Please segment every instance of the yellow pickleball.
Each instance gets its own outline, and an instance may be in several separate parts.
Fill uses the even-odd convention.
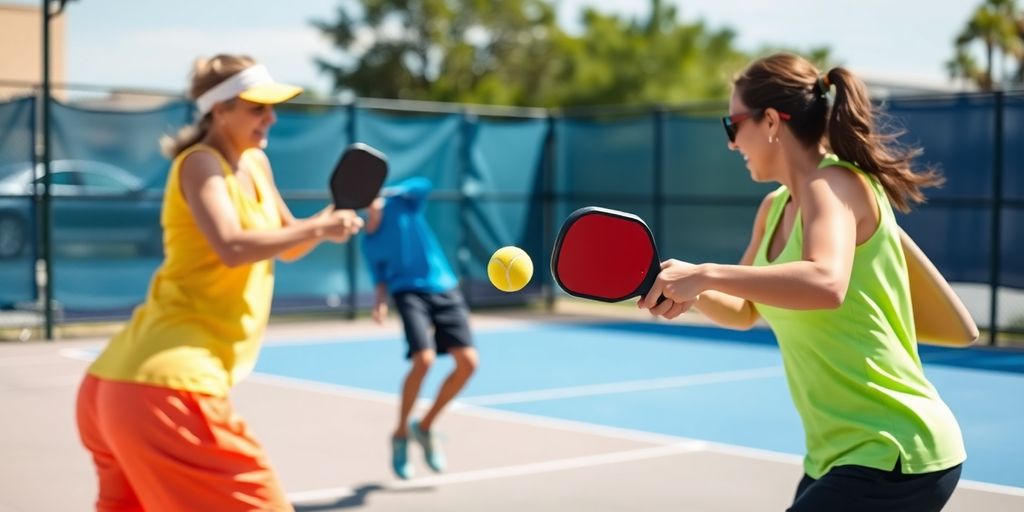
[[[506,246],[495,251],[488,262],[487,269],[489,279],[494,286],[503,292],[515,292],[526,286],[532,277],[533,271],[533,264],[528,254],[520,248],[513,246]]]

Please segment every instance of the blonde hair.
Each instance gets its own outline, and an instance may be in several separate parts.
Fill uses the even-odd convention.
[[[208,58],[199,58],[194,62],[191,74],[191,83],[188,97],[193,100],[235,74],[256,64],[253,58],[243,55],[234,55],[221,54]],[[212,111],[191,125],[181,128],[174,136],[166,135],[161,138],[160,143],[162,153],[169,158],[173,158],[205,137],[212,123]]]

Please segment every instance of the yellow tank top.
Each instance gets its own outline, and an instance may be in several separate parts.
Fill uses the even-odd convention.
[[[136,308],[130,321],[112,340],[88,371],[99,378],[134,382],[224,397],[233,385],[250,373],[256,362],[263,334],[269,317],[273,288],[273,260],[267,260],[231,268],[223,264],[197,226],[180,188],[180,169],[185,158],[198,150],[214,154],[221,164],[230,198],[244,230],[266,230],[280,228],[281,221],[267,171],[251,151],[243,154],[241,159],[248,160],[257,197],[253,198],[241,189],[229,165],[214,148],[195,144],[177,156],[172,163],[166,186],[161,215],[164,240],[165,259],[152,278],[145,302]]]

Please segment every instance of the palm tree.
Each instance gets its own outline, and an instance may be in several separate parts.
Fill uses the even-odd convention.
[[[976,60],[964,47],[957,46],[955,57],[946,63],[947,70],[951,78],[958,82],[962,86],[970,83],[981,84],[984,82],[984,71],[980,69]]]
[[[1014,80],[1018,86],[1024,85],[1024,56],[1020,56],[1018,59],[1018,68]],[[1016,25],[1018,40],[1024,46],[1024,10],[1018,16],[1016,20]]]
[[[1011,56],[1018,60],[1024,59],[1024,39],[1020,38],[1019,15],[1015,0],[984,0],[974,13],[960,34],[956,38],[956,56],[947,64],[953,77],[961,76],[975,79],[982,90],[992,90],[995,85],[993,69],[997,63],[1002,62],[1002,58],[997,57],[997,52],[1001,52],[1002,57]],[[967,49],[976,41],[982,41],[985,49],[985,68],[979,75]],[[1007,77],[1001,76],[1004,82]]]

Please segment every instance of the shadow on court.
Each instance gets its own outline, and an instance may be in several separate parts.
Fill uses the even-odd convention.
[[[295,503],[294,505],[296,512],[311,512],[330,511],[364,507],[367,503],[369,495],[376,493],[415,494],[428,492],[432,492],[436,489],[430,488],[406,489],[390,489],[381,484],[363,484],[354,488],[350,496],[319,504],[311,503],[306,504],[300,503]]]

